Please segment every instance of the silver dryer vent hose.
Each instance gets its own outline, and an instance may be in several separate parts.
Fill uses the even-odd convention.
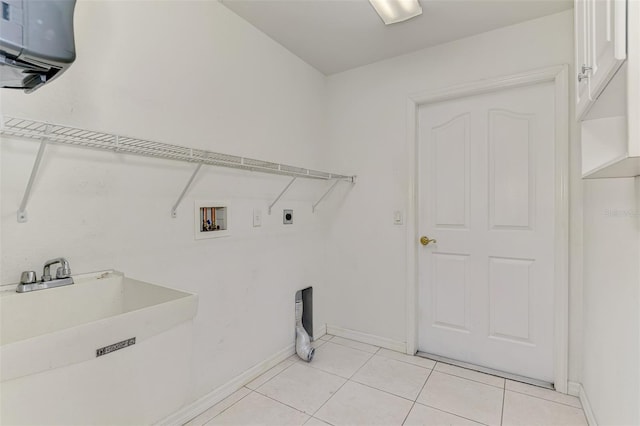
[[[310,337],[304,328],[302,324],[303,304],[302,300],[297,300],[295,304],[296,314],[296,351],[299,357],[308,362],[312,361],[315,351],[315,350],[311,345]]]

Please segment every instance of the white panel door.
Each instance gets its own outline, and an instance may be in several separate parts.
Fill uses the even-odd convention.
[[[553,382],[554,302],[554,220],[555,216],[554,161],[554,89],[551,82],[426,105],[419,109],[419,233],[436,241],[419,248],[419,350],[540,380]]]

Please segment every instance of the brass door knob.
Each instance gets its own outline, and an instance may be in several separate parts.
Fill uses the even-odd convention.
[[[435,243],[438,241],[435,239],[429,239],[428,237],[424,236],[423,235],[420,239],[420,243],[424,246],[426,246],[431,243]]]

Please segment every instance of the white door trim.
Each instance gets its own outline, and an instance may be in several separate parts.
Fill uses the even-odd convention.
[[[418,220],[418,152],[417,117],[418,109],[422,105],[528,85],[550,82],[554,82],[556,118],[555,139],[555,223],[556,227],[555,238],[556,267],[554,275],[555,279],[554,358],[554,382],[557,392],[568,393],[568,326],[569,304],[568,296],[569,244],[569,119],[568,66],[561,65],[523,73],[473,82],[434,91],[416,93],[408,97],[407,104],[407,135],[409,178],[409,205],[407,211],[407,249],[406,319],[407,354],[416,354],[418,338],[418,262],[417,258]]]

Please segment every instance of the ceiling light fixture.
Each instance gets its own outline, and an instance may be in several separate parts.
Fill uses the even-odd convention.
[[[418,1],[419,0],[368,0],[386,25],[402,22],[422,14],[422,9]]]

